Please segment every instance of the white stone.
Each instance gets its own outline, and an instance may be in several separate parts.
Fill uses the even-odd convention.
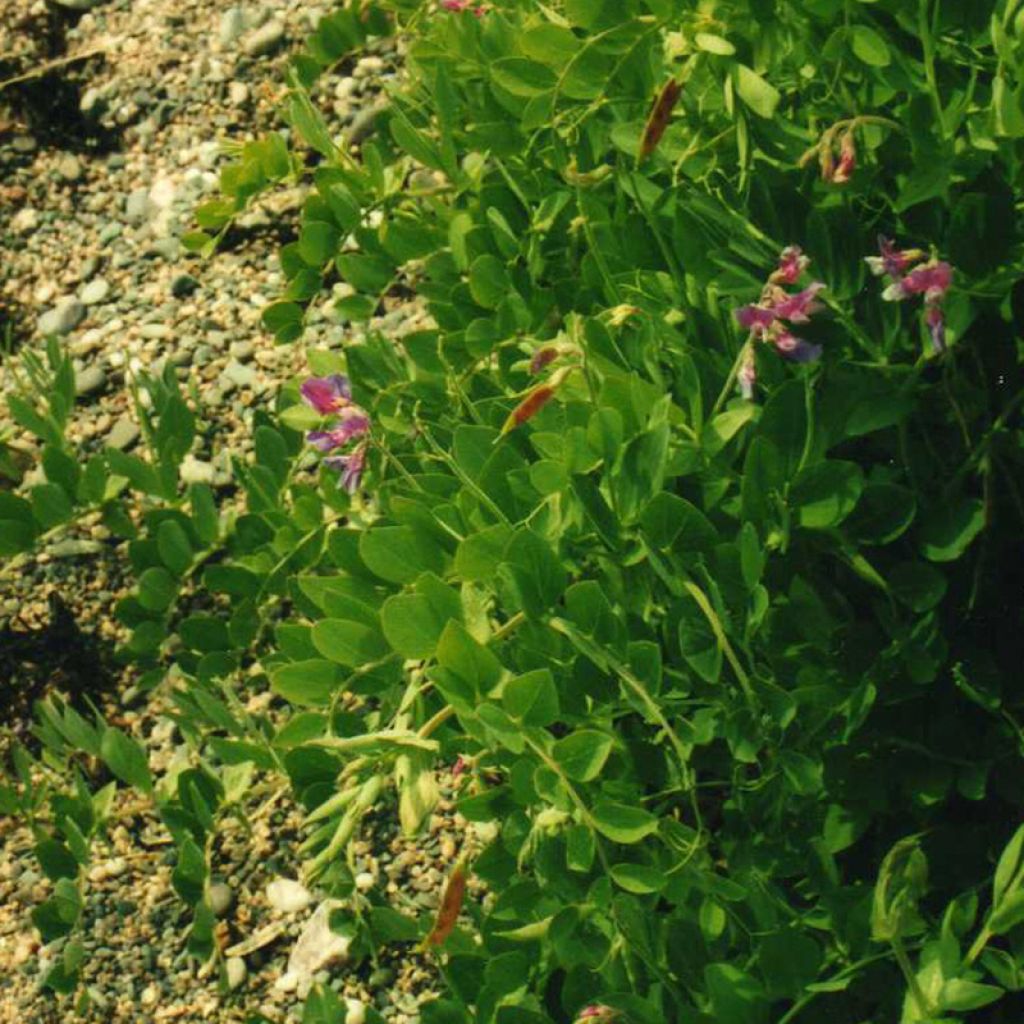
[[[303,998],[311,986],[316,972],[333,961],[347,959],[350,941],[347,937],[334,933],[329,926],[330,914],[345,905],[340,900],[328,899],[320,905],[305,926],[290,954],[285,974],[274,985],[277,990],[287,992],[296,991]]]
[[[344,1024],[365,1024],[366,1014],[366,1010],[365,1006],[361,1001],[354,999],[346,998],[345,1002],[346,1006],[346,1015],[344,1019]]]
[[[361,872],[356,875],[354,880],[356,888],[360,891],[365,892],[373,888],[376,882],[375,875],[369,872]]]
[[[310,892],[298,881],[285,878],[277,878],[266,887],[266,897],[272,908],[282,913],[293,914],[305,909],[310,903],[312,898]],[[213,468],[211,464],[211,480]]]
[[[30,234],[39,226],[40,220],[40,212],[36,209],[32,207],[24,207],[17,212],[12,218],[10,222],[10,226],[13,232],[20,235]]]

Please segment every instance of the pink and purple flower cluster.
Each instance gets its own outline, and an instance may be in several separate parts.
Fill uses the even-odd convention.
[[[788,292],[783,285],[795,285],[811,261],[798,246],[787,246],[780,255],[777,267],[770,276],[757,303],[744,306],[736,310],[734,314],[738,323],[750,332],[751,340],[770,343],[782,357],[794,362],[812,362],[821,356],[821,347],[797,337],[788,325],[809,322],[811,315],[822,308],[816,297],[827,286],[817,281],[796,292]],[[748,345],[738,373],[738,380],[741,392],[748,399],[752,397],[756,374],[753,345]]]
[[[307,433],[307,441],[323,453],[336,453],[351,442],[364,438],[369,433],[370,421],[368,414],[352,401],[351,386],[348,378],[339,373],[324,377],[311,377],[302,383],[300,392],[305,403],[323,416],[331,416],[333,421],[324,428]],[[365,467],[367,445],[364,441],[345,454],[328,454],[323,463],[340,474],[340,485],[351,494],[358,490]]]
[[[896,250],[894,241],[879,236],[879,255],[865,258],[873,275],[888,277],[888,283],[881,296],[885,301],[901,301],[919,295],[923,297],[924,305],[923,319],[934,350],[939,353],[945,350],[947,343],[945,317],[941,304],[952,283],[953,270],[949,263],[934,258],[922,264],[927,254],[921,249]]]
[[[475,4],[470,0],[440,0],[441,7],[446,11],[458,13],[471,11],[476,17],[482,17],[486,10],[484,5]]]

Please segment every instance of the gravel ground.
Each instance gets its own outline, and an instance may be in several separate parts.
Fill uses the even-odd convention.
[[[108,444],[130,451],[140,436],[127,386],[134,370],[173,365],[202,418],[201,431],[185,469],[188,478],[230,487],[230,456],[247,454],[253,410],[271,401],[282,382],[302,368],[297,348],[277,348],[258,322],[261,310],[281,289],[274,215],[298,208],[301,191],[283,192],[241,219],[228,248],[203,264],[180,248],[195,205],[216,192],[221,140],[248,140],[275,125],[275,93],[283,61],[329,4],[282,0],[2,0],[0,12],[0,83],[55,61],[53,73],[0,91],[0,325],[19,345],[37,347],[44,333],[57,333],[75,361],[78,401],[69,436],[84,452]],[[106,842],[97,845],[85,888],[88,1009],[78,1011],[40,991],[39,982],[56,950],[41,949],[28,912],[52,891],[31,854],[32,834],[20,823],[0,819],[0,1022],[242,1021],[257,1012],[276,1022],[297,1018],[302,1000],[279,985],[295,939],[314,913],[320,897],[271,882],[298,877],[299,817],[284,794],[263,792],[258,782],[246,811],[255,832],[228,831],[215,850],[221,969],[202,969],[184,953],[188,916],[169,886],[174,853],[168,836],[146,804],[122,806]],[[144,741],[155,768],[184,748],[172,722],[160,718],[161,700],[130,704],[134,674],[113,656],[124,636],[111,610],[131,584],[125,552],[97,519],[86,518],[49,540],[42,550],[0,570],[0,712],[8,734],[26,734],[30,700],[52,690],[97,700],[112,719]],[[414,842],[397,837],[390,811],[374,817],[354,847],[363,887],[382,888],[395,908],[413,915],[433,912],[447,871],[465,839],[465,823],[451,810],[452,780],[424,838]],[[374,963],[327,965],[317,977],[350,999],[375,1006],[393,1024],[415,1022],[418,1003],[436,986],[436,974],[407,944]],[[397,62],[391,44],[383,44],[326,81],[319,103],[338,131],[371,106]],[[336,320],[329,300],[311,316],[304,343],[332,347],[359,341],[359,331]],[[374,325],[396,336],[423,323],[419,307],[396,302]]]

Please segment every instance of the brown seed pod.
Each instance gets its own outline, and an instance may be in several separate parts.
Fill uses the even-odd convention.
[[[555,388],[548,385],[541,385],[531,390],[527,395],[512,412],[504,425],[502,433],[506,433],[520,426],[536,414],[555,394]]]
[[[672,112],[682,92],[682,86],[675,78],[671,78],[664,85],[655,101],[644,127],[640,145],[639,158],[643,160],[650,156],[656,148],[668,126]]]
[[[460,858],[447,881],[432,929],[423,942],[425,947],[437,947],[443,944],[454,928],[463,903],[467,879],[467,872],[464,858]]]

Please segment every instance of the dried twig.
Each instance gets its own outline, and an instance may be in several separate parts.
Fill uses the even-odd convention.
[[[6,80],[0,81],[0,91],[17,84],[43,76],[60,67],[99,55],[103,55],[106,51],[104,47],[98,47],[93,49],[51,60],[38,66],[32,70]]]

